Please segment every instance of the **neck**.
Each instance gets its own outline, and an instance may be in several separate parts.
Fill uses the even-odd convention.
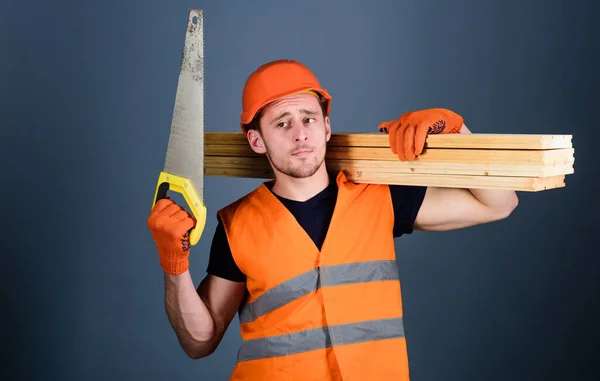
[[[306,201],[325,189],[329,184],[330,180],[324,163],[312,176],[305,178],[294,178],[278,172],[275,173],[275,183],[271,191],[284,198],[297,201]]]

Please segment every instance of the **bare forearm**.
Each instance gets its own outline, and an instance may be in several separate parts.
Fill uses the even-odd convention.
[[[211,313],[197,293],[190,275],[189,271],[179,275],[175,275],[165,274],[165,307],[168,318],[177,336],[181,346],[187,355],[192,358],[198,358],[206,356],[212,353],[215,347],[214,339],[215,335],[215,325]]]
[[[468,189],[478,201],[495,215],[502,217],[506,216],[512,212],[518,205],[518,198],[515,191],[509,190],[479,189]]]
[[[474,189],[429,187],[426,192],[425,199],[420,209],[414,224],[414,229],[426,231],[445,231],[459,229],[500,220],[508,217],[516,207],[518,202],[514,191]]]

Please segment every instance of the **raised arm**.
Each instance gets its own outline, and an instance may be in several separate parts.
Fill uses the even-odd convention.
[[[518,200],[514,191],[496,190],[468,189],[440,188],[429,187],[426,192],[425,198],[416,218],[414,228],[423,231],[442,231],[453,230],[497,221],[508,217],[517,206]]]
[[[458,229],[496,221],[507,218],[518,205],[518,198],[515,191],[508,190],[468,189],[433,187],[428,187],[424,200],[415,221],[414,229],[425,231],[444,231]],[[403,161],[410,161],[417,157],[423,150],[427,134],[450,133],[458,133],[467,134],[471,133],[464,123],[461,116],[447,109],[427,109],[403,114],[398,120],[384,122],[379,125],[379,131],[389,133],[390,148]]]
[[[191,358],[198,359],[212,354],[218,346],[226,330],[238,309],[245,294],[245,282],[234,282],[212,276],[206,276],[196,290],[190,275],[188,258],[190,250],[188,232],[195,225],[195,221],[187,211],[169,199],[164,199],[157,202],[151,212],[147,222],[158,250],[160,264],[164,272],[165,292],[165,308],[170,323],[184,352]]]
[[[424,200],[415,222],[415,229],[425,231],[442,231],[458,229],[492,222],[507,218],[518,205],[518,198],[515,191],[507,190],[473,189],[461,189],[428,187]],[[460,133],[469,134],[470,130],[463,123]]]

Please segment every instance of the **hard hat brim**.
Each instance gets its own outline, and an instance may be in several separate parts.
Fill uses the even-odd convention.
[[[282,93],[272,95],[264,98],[257,102],[251,107],[251,111],[247,112],[243,112],[241,115],[241,125],[250,123],[258,112],[270,103],[279,99],[302,92],[308,90],[312,90],[318,93],[325,99],[328,101],[326,116],[329,112],[329,104],[332,98],[325,88],[316,88],[313,86],[300,86]]]

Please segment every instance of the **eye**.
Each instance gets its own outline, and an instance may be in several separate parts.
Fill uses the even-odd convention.
[[[278,126],[276,127],[283,128],[287,125],[287,122],[280,122],[276,125]]]
[[[310,118],[305,119],[305,123],[311,123],[315,122],[315,118],[308,117]]]

